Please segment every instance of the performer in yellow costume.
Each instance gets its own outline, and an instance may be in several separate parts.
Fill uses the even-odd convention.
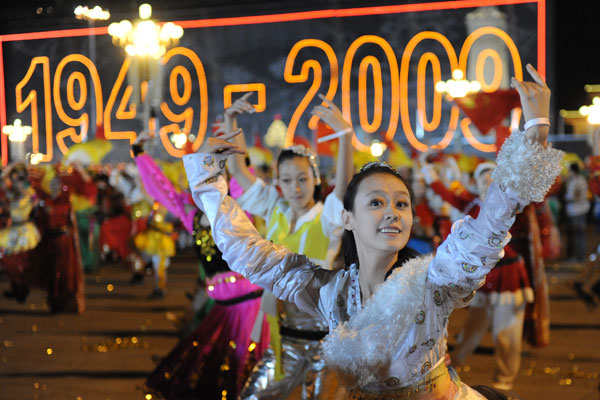
[[[134,243],[137,249],[142,252],[151,257],[155,278],[155,285],[150,298],[160,298],[164,296],[167,280],[167,269],[170,264],[170,257],[175,255],[176,246],[172,235],[174,228],[172,223],[167,221],[167,210],[158,203],[155,202],[147,219],[147,225],[145,229],[136,234],[134,238]]]
[[[316,155],[302,145],[291,146],[281,151],[277,161],[278,185],[283,197],[274,186],[268,186],[249,172],[244,156],[233,156],[229,161],[230,172],[244,190],[244,194],[236,199],[243,209],[266,220],[266,238],[291,250],[307,256],[321,265],[331,268],[339,251],[343,229],[341,215],[344,190],[353,172],[352,163],[351,128],[335,105],[321,95],[325,105],[314,107],[313,113],[325,121],[341,137],[340,142],[334,191],[322,202],[319,198],[321,180]],[[325,391],[330,391],[322,386],[327,380],[324,376],[320,342],[329,330],[325,323],[299,310],[294,304],[287,302],[278,304],[272,293],[264,291],[262,309],[270,322],[276,322],[278,314],[282,317],[279,325],[275,323],[271,324],[271,345],[255,368],[241,395],[241,399],[284,399],[297,390],[301,390],[303,399],[316,399]],[[249,104],[246,94],[225,111],[225,129],[228,134],[236,129],[236,115],[245,112],[253,112],[253,106]],[[258,313],[261,321],[263,313]]]
[[[3,200],[6,217],[3,223],[5,226],[0,229],[0,271],[7,273],[11,286],[10,291],[5,291],[4,295],[9,298],[13,297],[20,302],[24,302],[29,292],[29,287],[35,274],[32,269],[34,265],[34,256],[33,251],[40,241],[40,232],[30,218],[35,203],[34,198],[35,193],[27,181],[27,174],[23,166],[17,165],[11,165],[3,174],[3,184],[0,190],[0,196]]]

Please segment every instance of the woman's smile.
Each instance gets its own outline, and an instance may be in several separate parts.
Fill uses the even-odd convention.
[[[403,231],[400,228],[392,226],[388,226],[388,227],[379,228],[378,231],[383,234],[390,236],[394,236],[399,234]]]

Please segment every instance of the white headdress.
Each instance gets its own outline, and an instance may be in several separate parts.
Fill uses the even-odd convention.
[[[321,184],[320,174],[318,164],[318,158],[315,152],[304,146],[300,144],[296,144],[283,149],[283,151],[290,151],[295,154],[307,158],[312,169],[316,180],[316,186]]]

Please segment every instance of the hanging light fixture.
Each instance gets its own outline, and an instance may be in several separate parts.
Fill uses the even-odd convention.
[[[8,136],[9,141],[17,143],[23,143],[32,132],[32,127],[28,126],[22,125],[22,121],[19,119],[15,119],[13,125],[7,125],[2,128],[2,133]]]
[[[142,4],[139,8],[139,13],[140,19],[133,22],[126,20],[116,23],[111,23],[108,28],[108,33],[113,39],[114,44],[123,48],[129,56],[147,56],[157,59],[164,55],[167,48],[178,44],[179,40],[183,35],[183,28],[180,26],[171,22],[167,22],[161,26],[151,19],[152,13],[152,7],[148,4]]]
[[[101,8],[100,6],[96,6],[92,8],[88,8],[88,6],[82,6],[80,5],[75,8],[74,12],[76,19],[93,20],[108,20],[110,17],[110,12]]]
[[[455,69],[452,73],[452,79],[445,81],[440,81],[436,83],[435,90],[441,93],[445,93],[449,96],[453,98],[465,97],[467,95],[481,90],[481,84],[477,81],[469,81],[465,79],[463,71],[459,69]]]

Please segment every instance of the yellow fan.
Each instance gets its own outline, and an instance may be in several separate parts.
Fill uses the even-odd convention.
[[[353,157],[353,162],[354,166],[357,171],[365,164],[369,162],[376,161],[378,161],[378,158],[374,156],[369,152],[367,152],[355,151]]]
[[[186,175],[182,160],[180,159],[173,162],[169,162],[157,160],[156,162],[165,175],[171,182],[178,191],[182,191],[187,189],[188,187],[187,175]]]
[[[93,139],[83,143],[78,143],[72,146],[64,156],[64,163],[69,164],[77,161],[83,165],[98,164],[112,149],[112,144],[110,141],[102,139]]]
[[[561,175],[565,176],[568,174],[569,166],[570,165],[574,163],[578,164],[580,168],[580,170],[584,170],[585,167],[583,162],[579,156],[575,153],[565,153],[565,155],[562,162],[562,166]]]
[[[480,162],[477,156],[472,155],[458,154],[457,164],[459,168],[462,172],[472,173]]]
[[[248,157],[249,155],[251,165],[253,166],[270,165],[272,161],[273,157],[270,151],[266,149],[257,147],[250,147],[247,149]]]
[[[401,145],[397,143],[393,143],[389,150],[388,162],[392,165],[396,167],[412,167],[414,163],[412,159],[407,155],[404,149]]]

